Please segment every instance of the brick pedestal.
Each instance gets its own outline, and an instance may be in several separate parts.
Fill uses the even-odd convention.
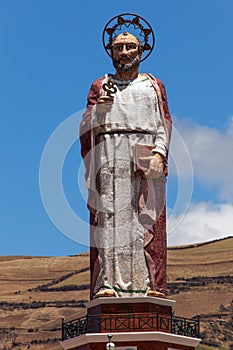
[[[115,345],[117,350],[193,350],[201,340],[197,337],[199,330],[197,321],[184,319],[174,316],[172,312],[172,306],[174,301],[160,298],[145,297],[141,298],[102,298],[93,300],[87,303],[87,315],[82,318],[68,322],[63,323],[63,340],[62,345],[64,350],[96,350],[105,349],[108,342],[107,334],[112,334],[112,341]]]

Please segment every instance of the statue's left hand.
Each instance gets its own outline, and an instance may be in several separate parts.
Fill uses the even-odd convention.
[[[98,114],[102,114],[104,115],[109,112],[110,112],[113,105],[114,99],[114,97],[112,96],[100,96],[98,100],[97,99],[96,109]]]
[[[157,153],[154,154],[154,155],[146,157],[141,157],[140,160],[144,161],[148,161],[149,163],[148,171],[146,172],[145,173],[146,178],[150,179],[154,179],[158,178],[163,174],[164,168],[164,158],[161,154]]]

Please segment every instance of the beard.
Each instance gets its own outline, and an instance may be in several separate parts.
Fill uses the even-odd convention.
[[[116,70],[122,72],[129,72],[133,71],[136,67],[138,67],[140,63],[141,57],[142,56],[138,55],[132,61],[128,63],[120,63],[119,59],[118,61],[112,58],[113,65]],[[127,55],[126,57],[130,59]]]

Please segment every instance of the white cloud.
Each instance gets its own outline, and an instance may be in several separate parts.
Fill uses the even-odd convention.
[[[217,129],[199,125],[186,120],[179,120],[174,117],[174,131],[171,144],[171,165],[170,174],[178,173],[181,178],[186,176],[192,176],[192,170],[189,164],[187,153],[190,155],[194,173],[194,176],[203,182],[210,185],[215,186],[221,199],[227,200],[233,203],[233,182],[232,178],[233,170],[233,117],[225,133]],[[183,148],[182,138],[187,146],[187,150],[184,152]]]
[[[168,217],[168,245],[170,246],[187,244],[207,241],[233,235],[233,205],[229,204],[216,204],[203,202],[196,204],[191,204],[189,211],[185,215],[174,216]]]

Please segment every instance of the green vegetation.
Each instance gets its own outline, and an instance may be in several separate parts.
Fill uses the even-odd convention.
[[[201,344],[197,346],[196,350],[214,350],[215,349],[215,350],[217,349],[212,347],[205,345]]]

